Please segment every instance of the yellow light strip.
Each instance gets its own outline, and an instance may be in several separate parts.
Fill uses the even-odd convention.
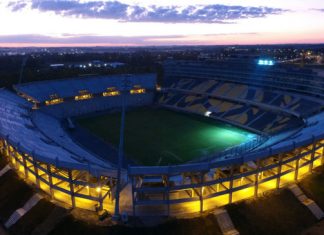
[[[45,104],[48,105],[53,105],[58,104],[64,102],[64,99],[62,98],[58,98],[54,99],[45,101]]]
[[[138,89],[134,89],[130,90],[130,94],[142,94],[146,93],[146,90],[143,88],[136,88]]]
[[[103,96],[106,97],[112,96],[116,96],[120,95],[120,92],[118,91],[105,91],[107,92],[103,92]]]
[[[75,96],[75,98],[74,98],[76,101],[83,100],[91,99],[92,98],[92,94],[85,94],[83,95]]]

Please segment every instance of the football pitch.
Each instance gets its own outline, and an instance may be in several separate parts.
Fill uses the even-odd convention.
[[[139,164],[146,165],[158,165],[181,164],[202,156],[222,151],[228,148],[245,142],[255,137],[255,134],[208,118],[195,115],[190,115],[163,109],[140,108],[135,110],[127,111],[125,122],[125,154],[127,158]],[[121,113],[112,113],[94,117],[82,118],[77,120],[80,125],[101,138],[118,149],[119,141],[120,123]]]

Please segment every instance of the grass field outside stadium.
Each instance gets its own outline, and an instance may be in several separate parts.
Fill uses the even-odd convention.
[[[180,113],[164,109],[145,108],[138,109],[127,111],[125,123],[125,155],[132,161],[142,165],[160,165],[179,164],[187,162],[199,157],[219,152],[231,147],[248,141],[257,136],[250,132],[205,117]],[[77,120],[80,125],[117,148],[119,143],[120,121],[120,113],[112,113],[94,117],[81,118]]]

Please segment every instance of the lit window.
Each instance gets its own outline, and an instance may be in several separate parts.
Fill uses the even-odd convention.
[[[116,96],[120,95],[120,92],[118,90],[117,91],[115,87],[114,87],[107,88],[107,91],[103,92],[103,96],[106,96],[104,97],[109,96]]]
[[[75,99],[76,101],[81,100],[91,99],[92,98],[92,94],[91,94],[86,90],[82,90],[78,92],[80,93],[79,94],[81,95],[75,96]]]
[[[135,85],[133,89],[130,90],[130,94],[141,94],[146,93],[146,90],[145,89],[140,87],[139,85]]]
[[[58,104],[64,102],[63,98],[56,98],[54,99],[45,101],[45,104],[48,105],[53,105]]]

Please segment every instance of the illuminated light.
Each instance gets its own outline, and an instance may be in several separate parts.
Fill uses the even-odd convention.
[[[207,117],[211,117],[209,116],[213,113],[210,111],[206,111],[204,115]]]
[[[267,191],[270,190],[275,189],[277,186],[277,179],[272,179],[274,180],[267,181],[263,183],[259,184],[258,189],[258,193],[262,193]]]
[[[235,202],[243,200],[254,196],[254,191],[255,187],[251,186],[253,187],[248,187],[235,192],[233,192],[232,197],[232,202]]]
[[[58,104],[64,102],[63,98],[58,98],[54,99],[45,101],[45,104],[48,105],[53,105]]]
[[[101,191],[101,187],[97,187],[96,190],[97,193],[100,193]]]
[[[91,99],[92,98],[92,94],[91,94],[86,90],[80,90],[79,93],[80,95],[74,97],[74,98],[76,101],[81,100]]]
[[[87,94],[85,95],[75,96],[75,99],[76,101],[81,100],[91,99],[92,97],[92,95],[91,94]]]
[[[290,182],[293,182],[295,179],[295,172],[289,172],[291,173],[287,173],[282,176],[281,176],[280,180],[282,184],[286,184]]]
[[[109,92],[103,92],[103,96],[107,97],[108,96],[116,96],[120,95],[120,92],[118,91],[111,91]]]
[[[258,63],[260,65],[264,65],[264,61],[263,60],[259,60]]]
[[[213,209],[216,207],[220,207],[225,205],[229,203],[229,198],[228,194],[223,194],[225,195],[218,196],[205,200],[204,201],[204,210]],[[198,209],[196,212],[199,211]]]
[[[87,65],[90,67],[92,67],[92,64],[90,63]]]
[[[111,96],[116,96],[120,95],[120,92],[118,90],[117,91],[115,87],[111,87],[106,89],[108,90],[104,92],[103,91],[103,95],[104,97]]]
[[[130,89],[130,94],[142,94],[146,92],[147,91],[143,88],[136,88],[131,90]]]
[[[272,60],[265,60],[261,59],[259,60],[258,61],[258,65],[271,66],[273,66],[274,65],[274,61]]]
[[[181,210],[185,211],[189,213],[194,213],[198,211],[200,211],[200,203],[199,201],[196,201],[192,202],[187,202],[179,205],[181,205]]]

